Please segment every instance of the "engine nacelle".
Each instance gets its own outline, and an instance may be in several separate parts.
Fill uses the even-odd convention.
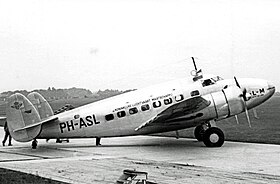
[[[216,118],[219,119],[223,119],[228,117],[233,116],[242,112],[245,110],[244,105],[244,103],[242,97],[242,93],[240,89],[236,86],[232,86],[226,88],[221,91],[213,93],[210,94],[212,99],[213,104],[215,108],[216,114]]]

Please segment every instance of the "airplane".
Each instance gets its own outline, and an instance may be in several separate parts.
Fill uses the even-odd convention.
[[[99,101],[67,111],[55,115],[52,108],[43,96],[36,92],[31,92],[26,98],[23,94],[16,93],[10,96],[8,100],[6,111],[8,126],[11,135],[16,141],[23,142],[32,141],[33,148],[37,147],[37,139],[78,138],[98,138],[128,136],[147,135],[157,133],[173,131],[195,127],[194,132],[195,137],[198,141],[202,141],[208,147],[221,147],[224,143],[224,134],[222,130],[216,126],[216,122],[220,120],[235,116],[238,123],[237,115],[245,112],[250,127],[251,125],[248,110],[253,108],[261,104],[270,98],[275,93],[275,86],[263,79],[243,78],[224,79],[219,76],[211,75],[203,75],[201,70],[197,69],[194,57],[193,59],[194,69],[191,73],[192,77],[188,77],[171,81],[122,94]]]

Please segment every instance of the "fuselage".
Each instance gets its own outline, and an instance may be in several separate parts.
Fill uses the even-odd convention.
[[[59,120],[46,124],[43,124],[41,132],[38,138],[65,138],[92,137],[105,137],[126,136],[147,134],[178,130],[196,126],[204,121],[217,120],[226,118],[235,115],[231,109],[234,105],[234,101],[229,107],[225,93],[225,89],[229,90],[231,86],[236,86],[235,82],[231,79],[225,80],[218,78],[213,79],[212,83],[204,84],[204,80],[199,80],[195,82],[188,78],[184,78],[141,89],[106,99],[83,106],[57,115]],[[201,96],[211,102],[210,106],[198,112],[179,118],[172,123],[164,123],[151,126],[136,131],[137,127],[150,120],[158,114],[169,107],[184,100],[197,96]],[[260,79],[239,79],[241,87],[246,88],[248,98],[247,103],[248,109],[253,108],[267,100],[273,95],[275,88],[267,81]],[[242,107],[236,112],[245,111]],[[198,116],[199,113],[203,115]]]

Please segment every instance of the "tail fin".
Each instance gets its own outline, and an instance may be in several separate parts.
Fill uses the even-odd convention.
[[[31,92],[27,97],[34,106],[38,112],[42,120],[54,115],[54,113],[51,107],[44,97],[38,93],[36,92]]]
[[[7,121],[8,126],[11,136],[17,141],[22,142],[26,142],[31,140],[37,137],[39,134],[41,130],[41,125],[36,126],[28,129],[24,129],[16,132],[14,132],[14,130],[22,128],[26,126],[34,124],[40,122],[41,120],[40,116],[36,109],[28,99],[24,96],[22,94],[16,93],[8,98],[8,101],[6,109]]]

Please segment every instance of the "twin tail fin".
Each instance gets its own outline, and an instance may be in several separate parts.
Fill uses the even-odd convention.
[[[40,134],[41,130],[41,124],[57,119],[54,115],[53,111],[49,104],[40,94],[36,92],[31,92],[27,97],[27,98],[23,95],[18,93],[14,94],[9,97],[6,109],[7,121],[8,127],[11,135],[16,141],[23,142],[27,142],[32,140]]]

